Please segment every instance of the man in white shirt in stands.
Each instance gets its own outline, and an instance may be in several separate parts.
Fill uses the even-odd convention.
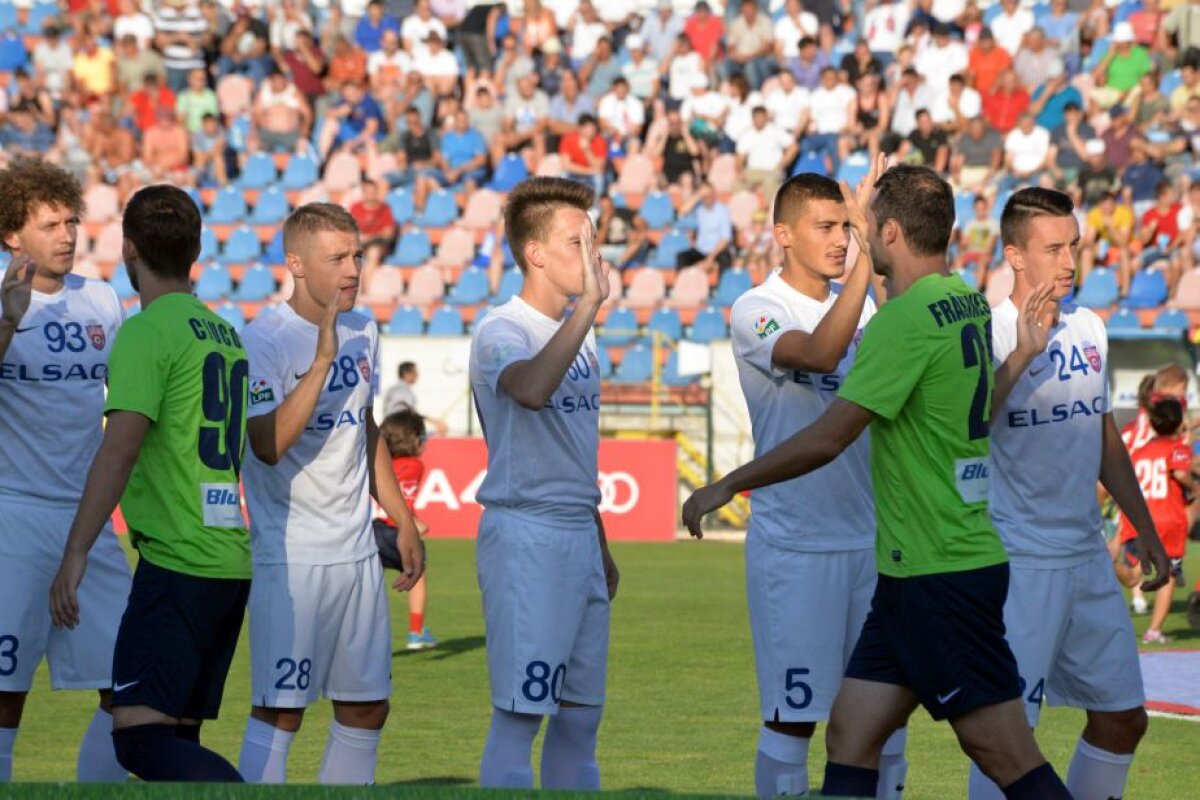
[[[795,158],[798,149],[793,137],[768,122],[768,113],[766,107],[758,106],[752,110],[752,128],[741,136],[736,145],[737,157],[742,170],[740,180],[741,188],[750,190],[760,186],[765,197],[774,197],[782,181],[783,169]]]

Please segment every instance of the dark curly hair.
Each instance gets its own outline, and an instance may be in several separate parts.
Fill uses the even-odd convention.
[[[62,205],[77,215],[82,215],[85,207],[82,188],[73,175],[57,166],[38,158],[17,158],[6,168],[0,171],[0,197],[3,201],[0,205],[0,242],[6,250],[11,250],[6,241],[9,236],[23,228],[36,207],[40,205]]]

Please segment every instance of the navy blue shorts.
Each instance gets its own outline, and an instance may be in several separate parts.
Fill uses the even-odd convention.
[[[846,677],[908,687],[935,720],[951,719],[980,707],[1022,697],[1017,662],[1006,640],[1003,613],[1009,582],[1009,566],[1003,564],[969,571],[904,578],[879,576],[869,615],[846,670]]]
[[[121,619],[114,650],[113,679],[113,706],[145,705],[171,717],[183,719],[213,719],[217,717],[228,672],[240,634],[250,586],[250,580],[201,578],[159,567],[142,558],[137,565],[126,610]]]

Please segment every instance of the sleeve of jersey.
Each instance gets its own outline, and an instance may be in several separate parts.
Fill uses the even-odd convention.
[[[118,411],[136,412],[157,423],[170,367],[170,356],[161,346],[160,338],[155,331],[144,326],[127,323],[119,332],[109,357],[109,383],[105,409],[106,414]]]
[[[885,419],[892,420],[897,416],[924,372],[928,361],[928,346],[898,307],[889,304],[884,306],[867,327],[855,358],[855,362],[839,393],[840,398],[854,403]]]
[[[249,364],[249,382],[247,418],[254,418],[268,414],[276,410],[283,401],[284,395],[278,354],[270,342],[253,331],[248,331],[248,335],[243,335],[243,344],[247,353]]]
[[[1170,468],[1172,471],[1179,470],[1186,471],[1190,469],[1192,458],[1192,452],[1187,446],[1176,446],[1172,451],[1170,458]]]
[[[375,323],[371,323],[370,329],[372,336],[371,371],[371,391],[369,403],[373,406],[379,394],[380,385],[381,347],[380,339],[378,329]]]
[[[508,319],[498,318],[484,324],[476,342],[477,352],[477,366],[492,392],[497,393],[499,379],[505,369],[514,363],[531,359],[534,355],[531,351],[526,333]]]
[[[731,331],[735,356],[762,371],[777,376],[785,373],[773,364],[773,350],[781,335],[787,331],[799,329],[798,325],[782,326],[778,320],[785,318],[782,305],[767,299],[755,298],[750,302],[735,304],[731,316]]]

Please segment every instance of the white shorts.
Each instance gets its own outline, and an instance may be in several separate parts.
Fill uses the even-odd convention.
[[[804,552],[778,548],[751,534],[745,546],[747,596],[759,691],[762,720],[784,722],[813,722],[827,720],[869,609],[877,577],[874,553],[870,549],[833,552]]]
[[[88,556],[87,568],[78,593],[80,624],[73,630],[54,630],[49,613],[49,590],[60,564],[76,507],[70,504],[28,502],[6,498],[0,508],[0,632],[0,692],[27,692],[31,687],[36,669],[44,654],[49,663],[52,687],[56,689],[111,689],[114,642],[131,587],[131,570],[110,524],[106,524]]]
[[[252,704],[269,708],[305,708],[323,695],[334,701],[365,702],[387,699],[391,692],[391,635],[389,609],[380,558],[374,556],[357,562],[328,565],[254,565],[249,601],[252,684]]]
[[[1074,567],[1050,569],[1011,566],[1009,592],[1004,611],[1007,638],[1019,665],[1029,722],[1036,727],[1043,698],[1052,705],[1062,705],[1096,711],[1121,711],[1141,707],[1145,701],[1137,645],[1132,623],[1108,553],[1100,550],[1093,559]]]
[[[610,616],[610,606],[595,525],[570,530],[539,524],[536,520],[488,509],[481,519],[477,544],[478,581],[482,592],[492,704],[499,709],[521,713],[555,714],[561,701],[596,707],[604,703]]]

